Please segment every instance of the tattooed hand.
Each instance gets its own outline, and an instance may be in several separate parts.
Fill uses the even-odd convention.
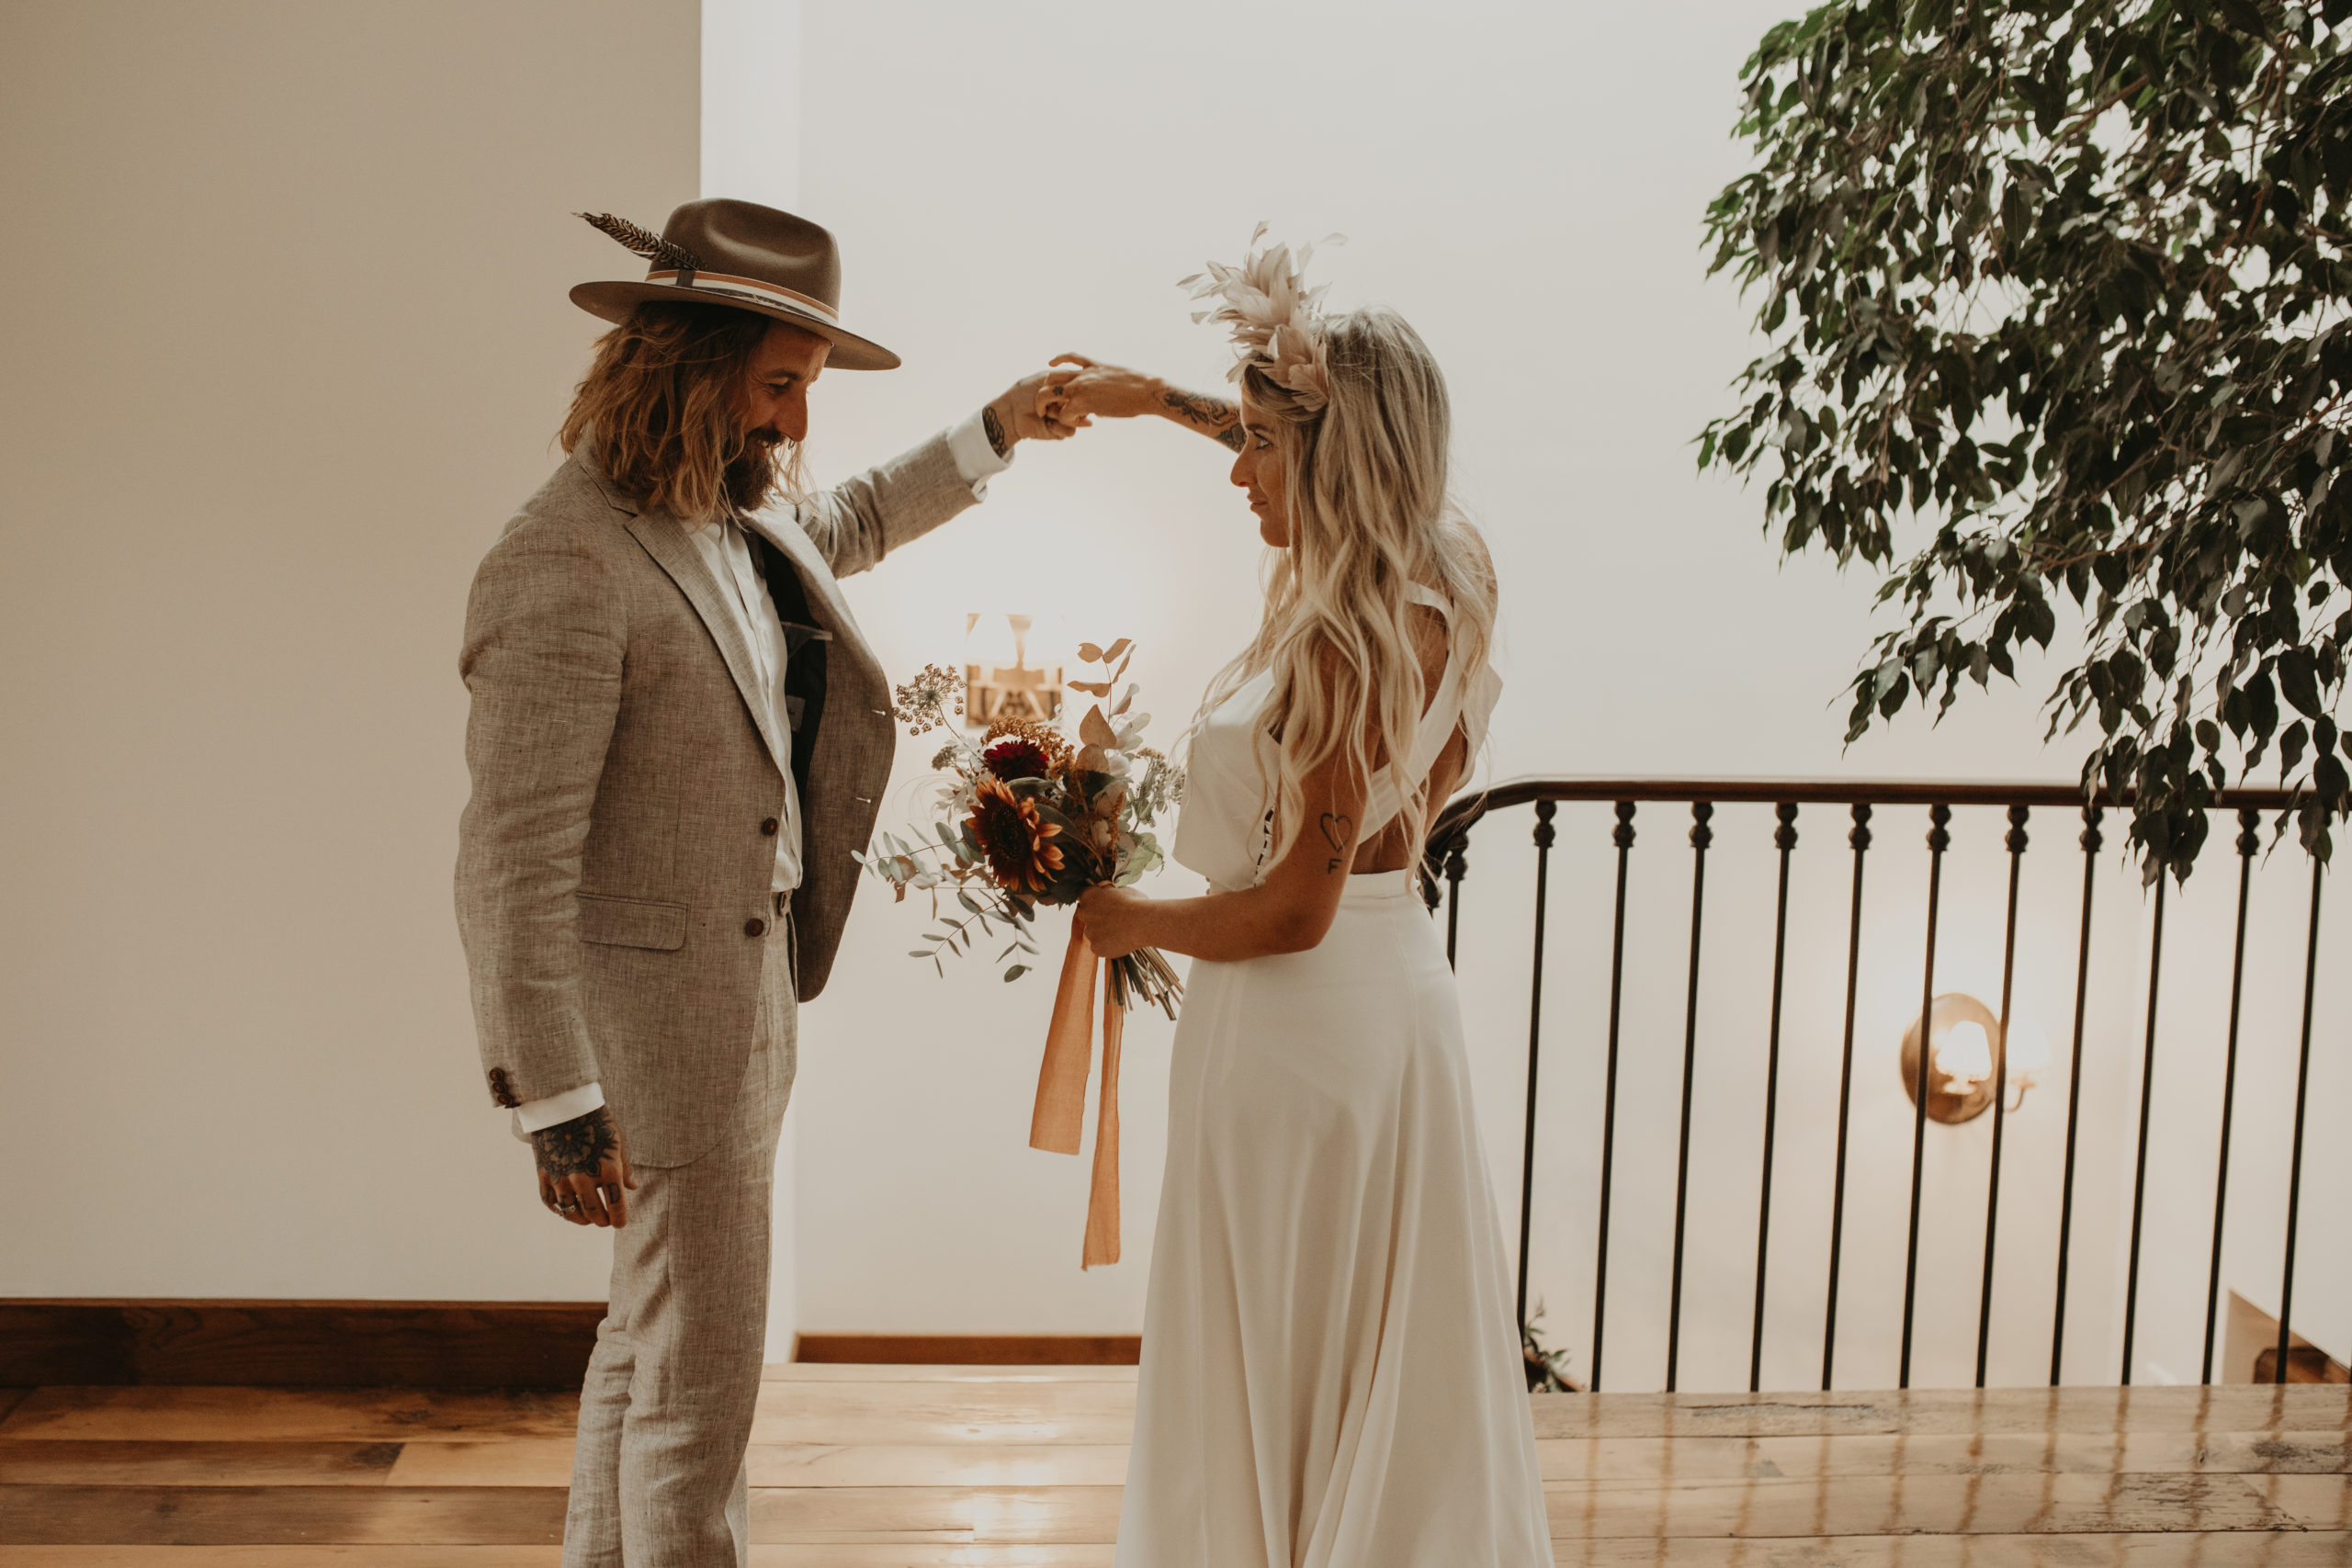
[[[577,1118],[530,1134],[541,1201],[555,1214],[576,1224],[618,1227],[627,1224],[627,1191],[637,1187],[618,1131],[606,1108],[600,1108]]]
[[[991,446],[1001,458],[1009,457],[1012,446],[1023,439],[1060,440],[1075,434],[1077,426],[1062,418],[1044,393],[1048,372],[1040,371],[1022,379],[982,409],[983,428]]]
[[[1042,403],[1054,409],[1057,417],[1079,428],[1090,423],[1093,417],[1127,418],[1155,413],[1220,442],[1234,451],[1240,451],[1243,440],[1238,406],[1229,400],[1175,389],[1156,378],[1125,367],[1102,364],[1079,354],[1057,355],[1041,394]]]

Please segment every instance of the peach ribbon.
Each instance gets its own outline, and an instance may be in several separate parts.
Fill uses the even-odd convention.
[[[1092,1018],[1099,964],[1080,921],[1074,918],[1040,1069],[1030,1142],[1033,1149],[1075,1156],[1080,1151],[1085,1099],[1092,1050]],[[1102,1012],[1103,1069],[1081,1268],[1086,1269],[1120,1260],[1120,1233],[1118,1087],[1124,1017],[1114,987],[1104,984]]]

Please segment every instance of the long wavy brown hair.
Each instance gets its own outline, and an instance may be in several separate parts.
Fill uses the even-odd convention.
[[[1374,782],[1375,743],[1404,750],[1417,733],[1427,700],[1410,585],[1426,583],[1452,602],[1453,654],[1464,671],[1476,671],[1487,656],[1497,613],[1498,583],[1485,546],[1449,494],[1451,404],[1443,376],[1424,340],[1395,311],[1374,306],[1325,318],[1309,325],[1327,356],[1329,401],[1314,408],[1252,362],[1240,378],[1247,406],[1273,422],[1289,498],[1292,546],[1269,552],[1262,622],[1254,641],[1211,682],[1201,716],[1262,671],[1273,675],[1265,727],[1255,733],[1262,774],[1276,784],[1276,862],[1287,853],[1302,826],[1305,777],[1337,752],[1354,779]],[[1436,809],[1424,777],[1394,779],[1416,859]]]
[[[771,325],[770,318],[749,310],[695,303],[656,301],[638,305],[625,322],[598,339],[593,363],[579,385],[559,438],[567,454],[586,443],[590,458],[607,479],[634,501],[698,523],[735,511],[756,512],[779,493],[795,497],[802,492],[800,445],[747,441],[739,398],[748,380],[751,361]]]

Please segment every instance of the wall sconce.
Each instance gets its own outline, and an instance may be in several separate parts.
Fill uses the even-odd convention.
[[[1058,716],[1063,678],[1061,665],[1030,667],[1028,640],[1036,617],[1028,615],[972,613],[967,615],[965,723],[980,729],[1001,718],[1019,718],[1051,724]]]
[[[1973,1119],[1991,1105],[2004,1055],[2007,1057],[2006,1081],[2013,1096],[2005,1110],[2017,1111],[2048,1064],[2049,1051],[2045,1035],[2027,1020],[2014,1020],[2006,1043],[1997,1016],[1979,999],[1963,993],[1947,993],[1933,998],[1928,1018],[1930,1042],[1927,1115],[1939,1122],[1956,1125]],[[1919,1077],[1920,1022],[1915,1018],[1905,1034],[1899,1062],[1906,1095],[1916,1101]]]

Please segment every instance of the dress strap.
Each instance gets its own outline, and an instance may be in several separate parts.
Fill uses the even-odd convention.
[[[1366,798],[1365,818],[1359,841],[1369,841],[1402,812],[1405,790],[1425,779],[1445,750],[1464,716],[1464,679],[1453,627],[1453,604],[1437,590],[1417,581],[1408,585],[1408,601],[1438,611],[1447,626],[1447,659],[1443,672],[1418,724],[1413,741],[1401,768],[1394,763],[1374,780]]]

